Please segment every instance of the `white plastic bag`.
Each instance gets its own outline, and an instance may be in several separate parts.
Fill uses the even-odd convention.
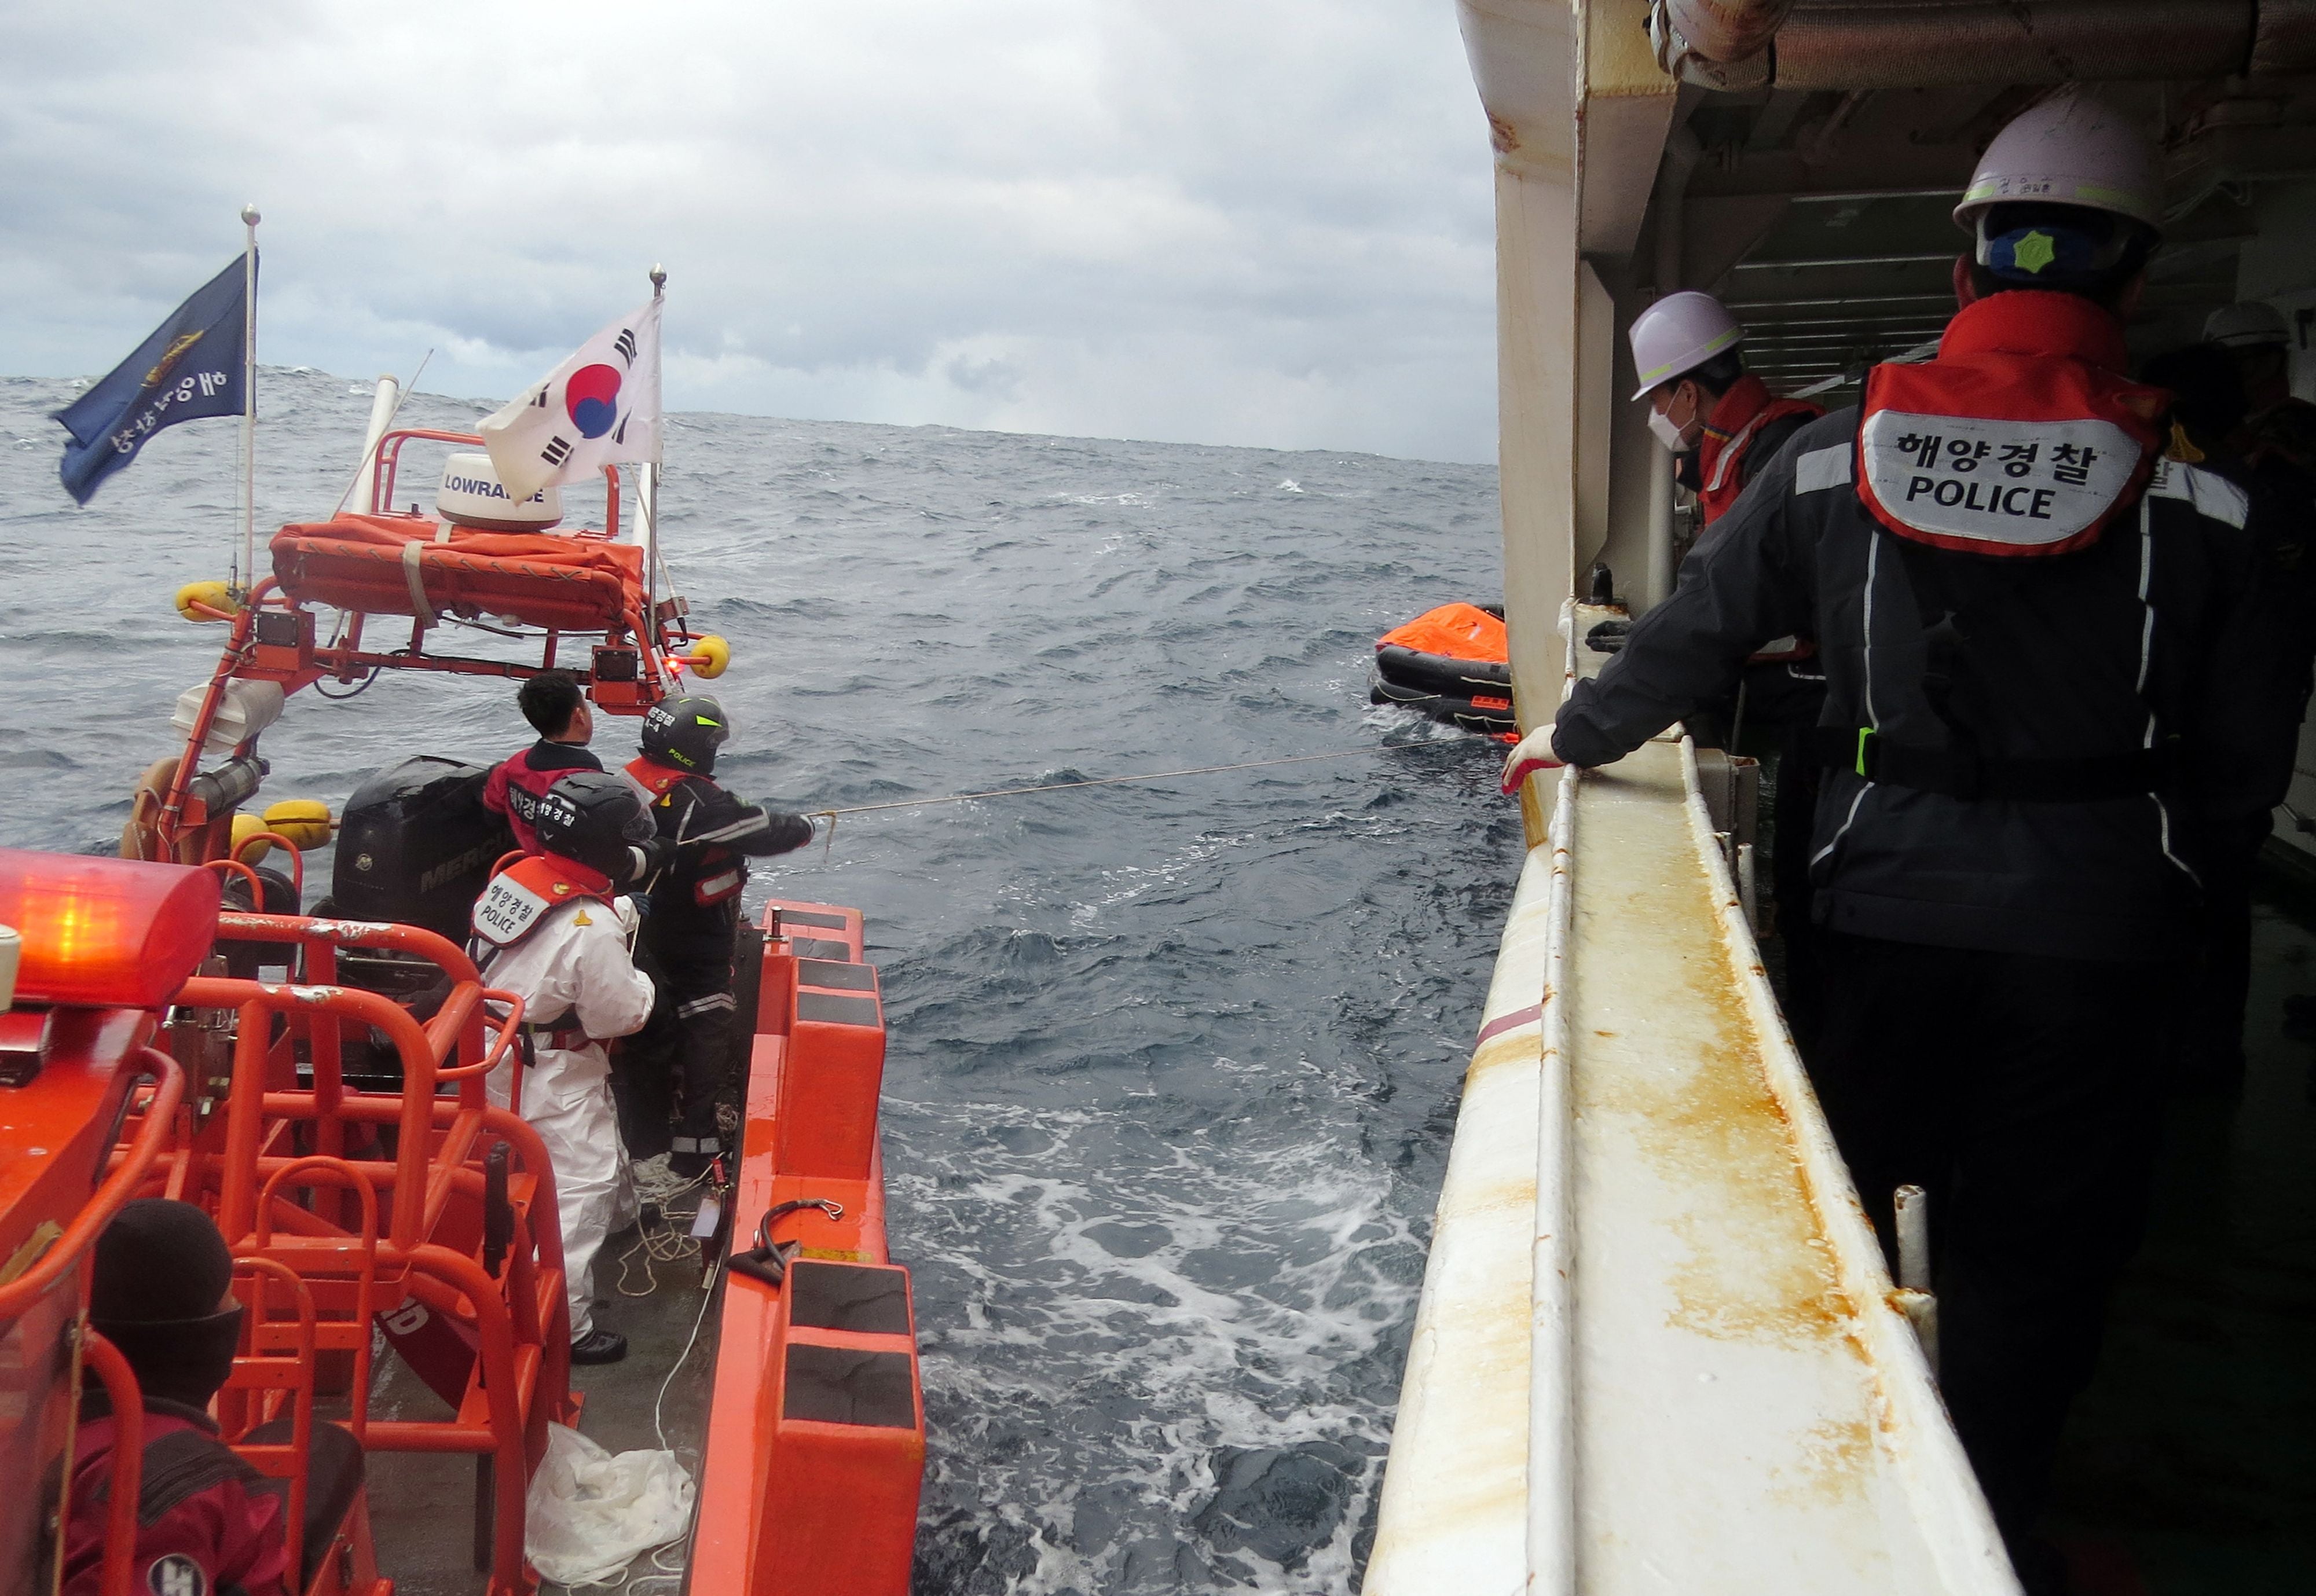
[[[585,1585],[619,1574],[637,1554],[681,1537],[688,1529],[694,1499],[694,1483],[670,1450],[641,1450],[613,1455],[593,1441],[563,1425],[549,1423],[545,1455],[530,1483],[526,1509],[526,1554],[542,1577],[566,1585]]]

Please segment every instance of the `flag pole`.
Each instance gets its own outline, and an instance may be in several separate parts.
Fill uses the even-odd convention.
[[[237,598],[254,582],[254,435],[256,411],[255,367],[256,309],[256,229],[262,215],[254,202],[244,206],[239,213],[245,226],[245,332],[243,355],[243,377],[241,538],[231,584]]]
[[[646,463],[644,496],[647,538],[646,559],[646,620],[655,642],[659,634],[656,585],[659,568],[658,503],[661,466],[657,459]],[[667,274],[663,265],[655,262],[648,274],[654,288],[654,302],[662,301]],[[660,336],[653,339],[653,359],[656,368],[660,363]],[[659,395],[659,404],[664,415],[664,395]],[[655,390],[659,387],[655,370]],[[659,418],[655,417],[655,426],[660,425]]]

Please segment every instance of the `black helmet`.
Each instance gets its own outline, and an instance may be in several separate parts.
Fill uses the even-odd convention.
[[[642,875],[646,861],[640,846],[655,841],[657,830],[635,788],[621,777],[597,771],[580,771],[558,779],[539,801],[534,825],[539,849],[579,863],[623,884]]]
[[[717,700],[705,696],[684,696],[665,700],[651,707],[643,721],[639,751],[655,762],[701,776],[712,774],[717,749],[729,738],[728,720]]]

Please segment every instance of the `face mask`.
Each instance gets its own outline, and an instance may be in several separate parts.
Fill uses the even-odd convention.
[[[103,1322],[96,1326],[133,1366],[144,1394],[203,1408],[228,1378],[237,1346],[244,1310],[238,1304],[224,1311],[198,1318],[166,1321]]]
[[[1695,406],[1688,422],[1676,423],[1667,411],[1660,411],[1652,403],[1646,420],[1651,431],[1669,452],[1678,456],[1694,448],[1695,443],[1686,435],[1696,421]]]

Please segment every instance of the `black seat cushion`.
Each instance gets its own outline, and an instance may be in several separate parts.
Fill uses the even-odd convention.
[[[312,1425],[299,1590],[310,1587],[366,1476],[364,1452],[349,1432],[337,1423],[318,1420]],[[292,1439],[292,1420],[283,1417],[255,1428],[245,1438],[246,1445],[288,1446]]]

